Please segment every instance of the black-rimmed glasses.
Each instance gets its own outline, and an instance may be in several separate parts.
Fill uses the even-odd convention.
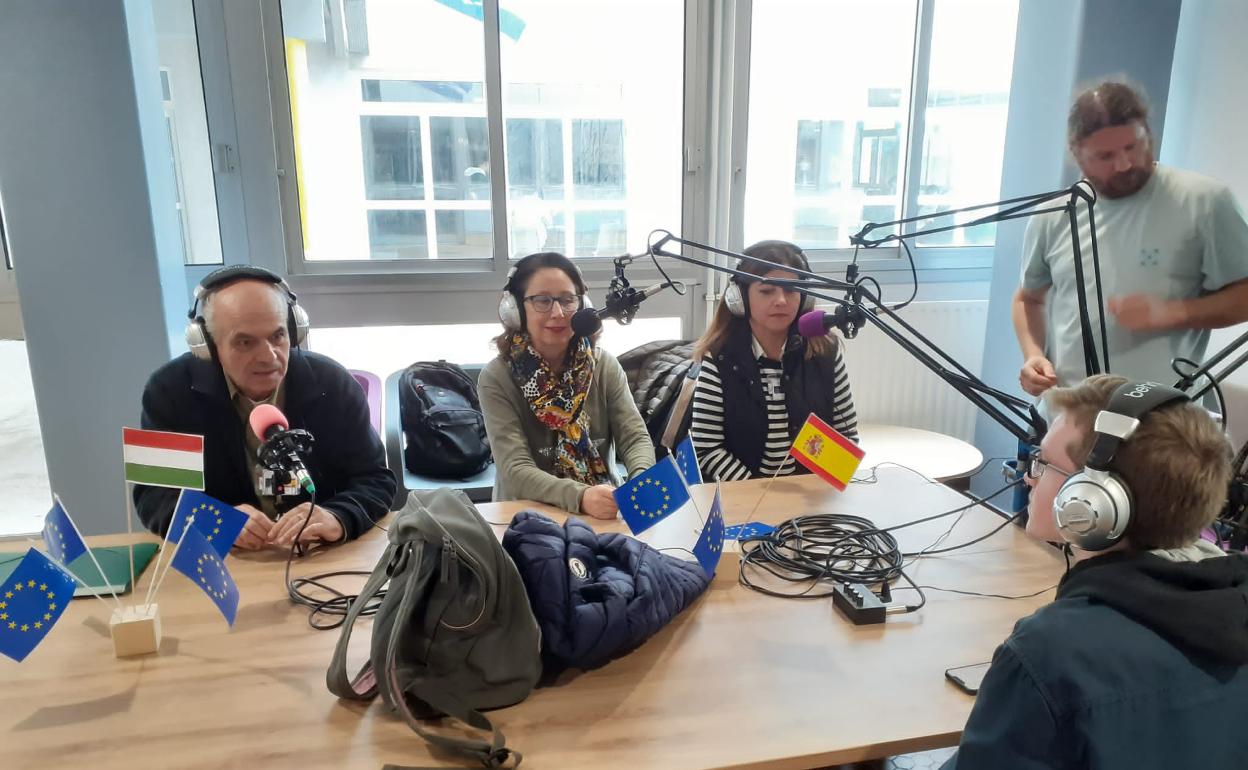
[[[544,314],[552,311],[555,302],[557,302],[565,314],[569,314],[579,309],[580,297],[576,295],[562,295],[557,297],[543,294],[525,296],[525,301],[529,303],[536,312]]]
[[[1075,474],[1064,470],[1041,458],[1038,453],[1033,453],[1029,460],[1027,468],[1027,476],[1034,481],[1038,481],[1043,475],[1046,469],[1050,468],[1063,476],[1068,478]]]

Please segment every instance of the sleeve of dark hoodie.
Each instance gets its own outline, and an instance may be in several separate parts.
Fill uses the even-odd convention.
[[[1047,770],[1063,767],[1057,731],[1057,723],[1041,691],[1008,641],[998,649],[984,678],[961,738],[958,752],[944,764],[940,770]]]

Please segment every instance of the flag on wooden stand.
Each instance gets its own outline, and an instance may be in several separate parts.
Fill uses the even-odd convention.
[[[797,434],[789,453],[803,465],[839,490],[843,492],[865,454],[859,446],[830,426],[812,412]]]

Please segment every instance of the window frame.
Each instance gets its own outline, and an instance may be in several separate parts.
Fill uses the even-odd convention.
[[[899,139],[899,219],[918,214],[926,129],[926,114],[934,23],[937,0],[914,0],[916,16],[907,121],[901,128]],[[989,281],[991,276],[995,244],[958,246],[919,246],[911,239],[910,246],[920,283],[974,281]],[[911,282],[911,266],[905,251],[897,243],[869,249],[841,248],[812,248],[804,250],[814,271],[836,277],[852,262],[856,262],[861,272],[872,275],[884,284]],[[846,122],[844,131],[854,130],[853,176],[857,185],[861,127]],[[746,155],[748,120],[742,120],[734,140],[742,157]],[[750,51],[748,41],[737,57],[744,60],[744,87],[748,103]],[[734,221],[743,221],[746,213],[742,194],[727,215]],[[746,26],[750,24],[754,0],[744,0],[743,11]],[[745,247],[743,238],[736,238],[728,247],[739,250]],[[904,232],[914,232],[919,225],[911,223],[904,226]]]

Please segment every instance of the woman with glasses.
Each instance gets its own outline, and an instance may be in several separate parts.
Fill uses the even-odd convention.
[[[497,472],[493,500],[529,499],[600,518],[613,518],[618,510],[612,493],[619,481],[612,472],[611,450],[622,460],[630,477],[654,464],[654,450],[618,360],[595,345],[593,339],[573,333],[571,316],[583,306],[587,288],[576,264],[561,254],[546,252],[528,255],[513,267],[499,302],[499,317],[506,331],[495,339],[499,355],[480,372],[479,394]]]

